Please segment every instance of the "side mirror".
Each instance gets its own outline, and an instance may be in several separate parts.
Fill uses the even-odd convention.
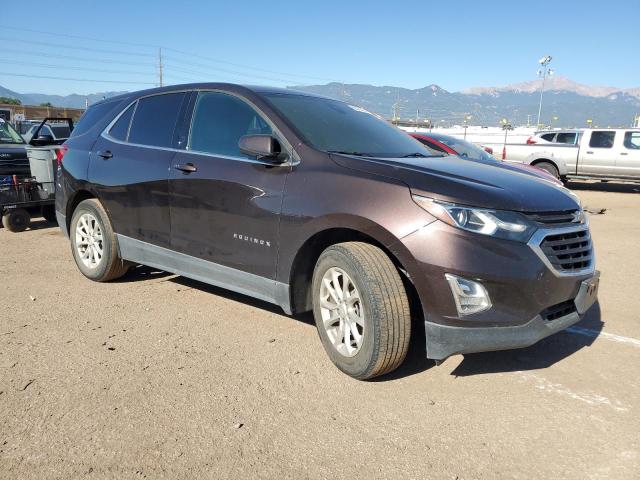
[[[38,135],[38,137],[32,140],[30,143],[35,146],[42,146],[49,145],[55,142],[53,136],[49,135]]]
[[[238,144],[240,150],[244,155],[254,156],[258,159],[270,159],[275,163],[283,163],[287,158],[287,154],[283,152],[279,141],[271,135],[259,134],[247,135],[241,137]]]

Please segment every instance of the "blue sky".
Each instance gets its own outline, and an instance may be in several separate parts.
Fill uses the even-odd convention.
[[[503,1],[407,2],[381,1],[208,1],[187,0],[123,1],[61,0],[57,2],[30,0],[27,5],[18,1],[3,2],[0,8],[0,85],[16,91],[66,94],[146,88],[157,82],[157,46],[164,46],[166,84],[200,80],[276,85],[311,84],[336,81],[417,88],[434,83],[452,92],[474,86],[495,86],[535,79],[538,58],[550,53],[557,74],[585,84],[640,88],[640,63],[638,53],[638,23],[640,19],[640,0],[511,2]],[[24,29],[67,34],[57,37]],[[29,15],[29,22],[24,21],[29,12],[47,12],[43,15]],[[105,42],[75,37],[102,38]],[[63,77],[59,80],[33,77]],[[90,82],[69,79],[96,80]]]

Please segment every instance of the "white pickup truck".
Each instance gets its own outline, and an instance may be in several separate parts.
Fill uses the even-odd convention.
[[[556,143],[540,144],[506,144],[503,153],[503,158],[507,161],[534,165],[547,171],[563,181],[572,178],[582,178],[608,180],[640,181],[640,129],[636,128],[622,129],[596,129],[579,130],[579,135],[575,144],[560,144]]]

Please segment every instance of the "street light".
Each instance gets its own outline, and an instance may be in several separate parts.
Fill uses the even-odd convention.
[[[539,77],[542,77],[542,84],[540,96],[538,116],[537,124],[539,129],[542,127],[540,122],[542,110],[542,103],[545,84],[546,77],[553,75],[553,70],[548,66],[553,57],[546,55],[539,60],[539,63],[543,68],[537,72]]]

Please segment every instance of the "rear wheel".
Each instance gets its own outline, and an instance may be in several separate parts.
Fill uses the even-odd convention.
[[[118,254],[117,240],[106,212],[98,200],[94,199],[89,199],[83,201],[78,205],[73,214],[70,227],[71,246],[74,259],[80,271],[88,278],[95,281],[104,282],[119,278],[127,272],[129,264],[121,259]]]
[[[555,165],[549,162],[544,161],[542,162],[536,163],[534,166],[546,171],[548,173],[555,177],[555,178],[560,179],[559,171],[558,170]]]
[[[408,350],[411,328],[411,318],[408,298],[398,271],[387,255],[377,247],[363,242],[347,242],[328,247],[321,255],[315,267],[313,278],[313,303],[315,320],[320,338],[329,357],[340,370],[356,379],[369,379],[392,371],[402,363]]]
[[[8,231],[15,232],[21,232],[27,229],[30,225],[31,220],[30,215],[27,210],[20,208],[16,208],[7,211],[2,217],[2,224]]]

